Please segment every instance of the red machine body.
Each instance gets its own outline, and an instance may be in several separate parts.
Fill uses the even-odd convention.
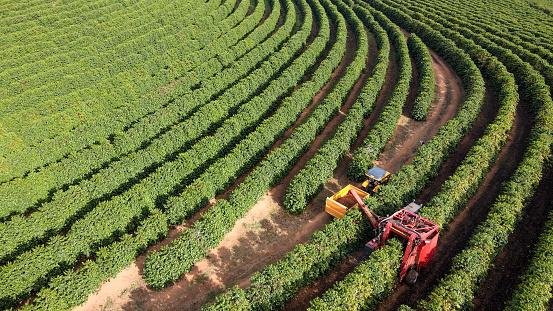
[[[358,206],[369,220],[374,229],[378,231],[377,236],[366,244],[370,248],[375,250],[383,246],[390,237],[398,237],[406,242],[405,249],[400,268],[400,281],[404,280],[408,283],[415,283],[420,269],[427,266],[435,253],[439,237],[439,227],[429,220],[421,216],[416,213],[420,207],[419,205],[411,204],[388,217],[381,217],[370,211],[363,201],[355,191],[350,191],[350,195],[354,197],[357,202]]]

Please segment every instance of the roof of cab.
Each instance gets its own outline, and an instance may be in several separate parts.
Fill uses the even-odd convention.
[[[371,176],[377,180],[379,180],[383,178],[386,175],[387,171],[382,168],[375,166],[368,170],[367,175],[367,176]]]

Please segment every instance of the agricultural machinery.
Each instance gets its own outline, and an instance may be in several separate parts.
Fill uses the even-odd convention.
[[[389,172],[382,168],[377,166],[375,166],[367,171],[366,175],[367,179],[362,183],[362,187],[369,193],[372,194],[376,193],[379,189],[381,185],[387,183],[391,176]]]
[[[342,218],[349,209],[356,208],[360,209],[376,232],[376,237],[365,244],[370,250],[375,250],[383,246],[389,238],[394,237],[401,239],[404,243],[405,250],[400,267],[399,282],[404,281],[411,285],[416,282],[420,269],[428,266],[435,252],[439,237],[439,227],[427,219],[417,214],[421,206],[415,203],[411,203],[388,217],[382,217],[377,215],[368,208],[363,200],[369,193],[352,185],[348,185],[332,196],[326,199],[325,211],[333,216],[337,218]]]

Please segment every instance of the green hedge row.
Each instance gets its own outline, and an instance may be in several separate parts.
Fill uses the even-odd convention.
[[[191,87],[203,80],[220,72],[223,68],[217,58],[217,53],[225,53],[241,36],[224,36],[195,51],[191,51],[184,60],[171,64],[176,70],[170,77],[171,84],[161,83],[166,86],[140,95],[135,92],[142,92],[143,87],[136,78],[146,76],[145,73],[127,74],[121,74],[115,77],[118,85],[101,87],[102,94],[96,96],[91,91],[87,91],[79,102],[86,103],[92,98],[109,97],[102,101],[102,107],[83,105],[79,111],[94,111],[94,118],[83,119],[81,114],[78,121],[84,123],[67,132],[53,131],[59,135],[30,146],[28,140],[22,141],[20,136],[13,133],[0,133],[3,137],[0,141],[2,156],[2,164],[6,169],[0,171],[0,181],[4,182],[13,178],[22,176],[45,165],[61,160],[65,157],[70,156],[86,147],[106,140],[110,135],[117,137],[120,133],[138,125],[155,124],[149,119],[151,115],[159,116],[162,112],[184,110],[178,116],[186,114],[188,102],[193,100],[181,96],[189,92]],[[234,24],[234,19],[223,19],[222,30],[228,31]],[[262,27],[264,33],[256,32],[252,33],[256,40],[263,40],[270,31]],[[179,119],[169,118],[160,123],[160,130]],[[247,33],[247,26],[235,29],[237,34]],[[248,51],[247,47],[235,55],[237,57]],[[251,25],[253,17],[243,22]],[[216,47],[220,44],[224,49]],[[55,114],[51,110],[48,115]],[[251,44],[250,49],[256,45]],[[45,107],[44,112],[49,112]],[[173,78],[179,78],[176,82]],[[65,116],[62,112],[59,116]],[[130,95],[131,101],[127,99]],[[131,96],[133,92],[137,94]]]
[[[415,99],[412,112],[412,115],[415,120],[421,121],[425,119],[428,113],[435,94],[435,79],[432,64],[432,59],[429,50],[421,39],[412,33],[408,39],[408,45],[410,53],[415,62],[419,77],[417,93]]]
[[[284,200],[284,208],[291,212],[296,213],[301,213],[314,195],[320,191],[324,184],[332,175],[340,160],[349,149],[351,144],[356,138],[358,133],[363,126],[363,119],[372,112],[378,94],[384,82],[388,65],[389,52],[390,48],[386,33],[381,29],[376,27],[374,20],[370,20],[369,28],[375,35],[378,47],[378,55],[375,55],[376,59],[375,66],[371,75],[365,83],[357,99],[349,110],[345,119],[338,127],[332,137],[323,144],[315,154],[292,180],[285,193]],[[359,21],[353,24],[360,37],[360,53],[368,54],[367,38],[362,35],[364,25]]]
[[[136,222],[149,214],[156,207],[156,199],[162,195],[170,192],[183,176],[177,177],[180,168],[188,163],[179,157],[176,161],[168,162],[125,192],[99,204],[83,218],[74,223],[66,235],[53,237],[48,244],[39,246],[19,256],[16,260],[1,267],[0,280],[0,302],[4,305],[10,305],[26,296],[32,290],[39,287],[50,278],[72,264],[81,256],[87,256],[93,253],[96,248],[102,245],[107,245],[123,233],[134,228]],[[299,32],[282,50],[271,57],[273,64],[262,68],[267,71],[278,70],[278,60],[285,61],[287,57],[293,58],[306,42],[310,31],[311,21],[305,29]],[[288,74],[284,74],[282,79],[273,80],[271,84],[273,89],[277,88],[284,92],[288,89],[287,84],[293,87],[297,81],[290,78]],[[301,57],[294,59],[291,71],[301,77],[308,66],[302,64],[305,60]],[[266,96],[266,101],[272,101],[275,97]],[[8,282],[15,279],[19,282]]]
[[[391,138],[397,125],[397,121],[401,115],[403,106],[406,101],[410,86],[412,75],[411,61],[409,56],[409,52],[405,37],[399,28],[395,25],[384,15],[379,12],[372,10],[371,12],[388,32],[392,45],[397,49],[397,60],[399,67],[399,72],[397,81],[386,105],[381,112],[378,120],[363,141],[362,145],[354,151],[352,161],[348,170],[348,176],[354,180],[360,181],[364,178],[367,171],[373,164],[389,139]]]
[[[43,140],[56,135],[82,123],[83,119],[89,119],[99,115],[89,113],[108,111],[129,101],[134,101],[139,96],[149,92],[159,91],[159,87],[171,82],[173,78],[169,77],[169,67],[180,58],[203,47],[213,40],[239,23],[247,15],[249,6],[246,1],[231,13],[233,4],[227,3],[214,12],[191,16],[190,19],[199,23],[202,27],[197,30],[195,24],[181,30],[168,24],[157,28],[150,33],[144,29],[142,34],[138,28],[134,38],[119,46],[114,43],[115,52],[122,55],[129,54],[120,59],[113,55],[93,51],[75,63],[59,68],[41,68],[36,75],[25,75],[27,67],[33,65],[27,65],[3,72],[6,86],[13,82],[16,88],[24,88],[24,93],[6,89],[0,108],[2,115],[0,119],[6,131],[17,133],[27,145],[33,145]],[[131,77],[135,78],[125,85],[121,85],[120,78]],[[22,77],[29,83],[23,84],[17,81]],[[203,32],[198,38],[189,35]],[[195,42],[198,44],[182,44],[182,42]],[[220,20],[220,24],[213,23],[214,19]],[[106,90],[115,91],[107,95]],[[173,49],[164,52],[169,46]]]
[[[266,80],[281,74],[286,65],[286,57],[290,62],[307,38],[308,29],[303,32],[304,36],[298,36],[291,40],[284,49],[273,55],[249,76],[220,97],[199,109],[193,116],[166,133],[147,147],[118,160],[88,179],[77,185],[69,187],[67,191],[61,190],[53,195],[53,199],[41,206],[39,210],[28,217],[14,216],[10,221],[0,224],[0,261],[13,259],[15,255],[39,243],[63,229],[90,210],[100,201],[107,199],[115,193],[122,192],[133,184],[140,181],[135,179],[160,167],[166,174],[166,181],[157,187],[157,195],[166,194],[185,177],[189,177],[204,161],[214,158],[223,151],[227,145],[243,135],[243,131],[256,124],[272,107],[272,103],[294,85],[300,78],[297,72],[295,78],[289,74],[283,74],[260,94],[249,101],[254,86],[262,86]],[[205,138],[195,144],[192,152],[179,154],[180,150],[229,116],[238,108],[238,114],[226,120],[218,131],[220,144],[214,144],[211,139]],[[187,157],[193,152],[202,156],[192,156],[192,161]],[[293,66],[283,72],[294,72]]]
[[[377,303],[387,296],[392,290],[398,277],[398,268],[401,262],[403,251],[403,246],[398,240],[394,239],[387,243],[386,247],[373,252],[370,257],[358,266],[342,280],[336,283],[320,297],[316,298],[311,301],[308,310],[318,310],[322,311],[333,310],[366,310],[375,308]]]
[[[413,19],[409,19],[400,12],[387,7],[379,1],[372,1],[371,5],[384,13],[391,19],[403,28],[412,33],[416,33],[425,43],[428,47],[434,50],[452,67],[461,79],[465,93],[464,100],[455,117],[445,123],[434,137],[422,146],[418,148],[417,153],[410,164],[404,165],[401,170],[392,177],[386,187],[384,187],[374,196],[369,197],[367,201],[370,207],[375,206],[382,206],[382,214],[392,213],[412,200],[413,196],[421,190],[438,172],[441,165],[457,145],[476,119],[484,100],[485,87],[483,78],[478,68],[467,53],[457,47],[455,42],[445,37],[437,31],[428,26]]]
[[[151,144],[154,139],[177,141],[171,133],[177,133],[176,136],[181,137],[183,130],[187,130],[187,124],[185,120],[180,127],[179,122],[185,113],[197,109],[208,102],[213,95],[219,93],[253,68],[258,63],[269,55],[287,36],[286,30],[291,31],[293,26],[293,19],[284,26],[271,40],[266,41],[237,61],[231,66],[211,79],[214,87],[188,92],[177,105],[164,108],[142,121],[135,124],[125,132],[118,135],[111,142],[107,140],[50,165],[24,178],[19,178],[0,185],[0,219],[5,219],[11,215],[23,213],[48,197],[53,189],[59,188],[74,180],[84,179],[103,167],[113,159],[121,161],[121,157],[129,157],[129,153],[137,149],[142,149]],[[280,13],[280,3],[276,0],[273,12],[261,27],[256,28],[265,34],[275,27]],[[251,40],[250,44],[260,43],[263,38],[252,34],[241,41]],[[163,142],[168,153],[176,148],[170,149],[171,143]],[[265,8],[260,7],[261,14]]]
[[[135,260],[136,256],[145,250],[147,246],[155,242],[169,230],[166,217],[159,211],[155,211],[144,220],[133,234],[127,234],[123,236],[116,242],[108,246],[100,248],[93,260],[87,260],[76,270],[68,270],[61,275],[54,277],[47,286],[43,287],[29,303],[23,306],[20,310],[69,310],[86,301],[90,294],[94,292],[101,284],[111,277],[113,277]]]
[[[512,298],[507,305],[506,310],[510,311],[519,310],[548,310],[553,294],[552,288],[553,286],[553,212],[550,212],[544,230],[541,234],[537,243],[533,248],[533,256],[525,273],[522,275],[521,280],[514,291]]]
[[[451,30],[455,31],[469,38],[476,35],[482,38],[486,38],[491,44],[495,44],[509,49],[523,60],[527,62],[540,72],[549,86],[553,86],[553,66],[540,56],[515,43],[506,38],[508,33],[495,30],[499,35],[495,35],[492,33],[484,32],[473,24],[466,21],[456,15],[451,17],[452,12],[448,10],[446,13],[435,10],[431,8],[423,10],[416,6],[408,6],[414,11],[423,15],[428,18],[440,23]],[[487,29],[491,29],[491,27],[487,27]],[[427,2],[425,5],[428,6]]]
[[[189,270],[196,261],[203,259],[210,249],[217,246],[225,234],[231,230],[238,219],[242,217],[257,200],[272,186],[295,164],[295,160],[300,157],[328,121],[339,108],[356,78],[362,68],[361,64],[363,60],[360,55],[356,55],[354,62],[348,66],[345,77],[338,83],[330,94],[316,107],[303,124],[297,127],[288,138],[278,147],[270,152],[266,157],[229,196],[229,201],[221,201],[210,208],[208,212],[188,230],[169,245],[159,251],[149,255],[145,263],[145,276],[149,284],[154,287],[161,287],[176,279]],[[296,93],[298,98],[291,101],[295,102],[310,103],[312,98],[320,89],[341,60],[346,48],[346,27],[343,17],[337,13],[333,7],[329,5],[324,1],[327,12],[333,20],[337,19],[336,42],[309,82],[303,84]],[[324,29],[328,29],[328,21],[323,20]]]
[[[80,46],[85,50],[109,48],[91,37],[82,38],[81,34],[83,30],[93,24],[95,19],[101,17],[112,22],[97,29],[91,30],[109,37],[110,39],[129,40],[123,34],[131,28],[135,28],[146,22],[143,15],[145,10],[159,11],[160,5],[167,5],[162,2],[150,2],[139,5],[133,4],[126,6],[121,3],[114,3],[106,1],[87,2],[81,1],[74,1],[62,8],[53,6],[43,8],[39,5],[33,6],[31,14],[25,15],[25,10],[21,8],[10,8],[6,13],[18,16],[11,16],[5,15],[0,26],[4,35],[0,41],[0,43],[10,47],[3,51],[0,67],[5,70],[31,62],[37,62],[55,56],[71,57],[82,51],[74,51],[73,47]],[[175,6],[175,9],[186,10],[193,5],[203,12],[209,12],[221,5],[221,1],[212,1],[202,4],[195,0],[180,6]],[[43,26],[37,24],[36,14],[40,14],[41,21],[55,27],[46,31]],[[180,15],[185,18],[191,15],[189,11]],[[11,54],[12,57],[5,57]]]

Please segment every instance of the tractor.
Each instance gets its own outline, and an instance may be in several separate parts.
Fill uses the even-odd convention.
[[[412,285],[416,282],[418,276],[421,268],[428,266],[436,250],[439,237],[439,226],[427,219],[417,214],[421,206],[413,202],[388,217],[382,217],[377,215],[368,208],[363,200],[369,193],[352,185],[348,185],[342,189],[331,197],[326,198],[325,211],[336,218],[341,219],[349,209],[355,208],[359,208],[363,213],[375,231],[377,236],[365,244],[369,249],[375,250],[383,246],[389,238],[396,237],[404,241],[405,250],[400,267],[399,281]]]
[[[379,190],[380,186],[388,182],[391,176],[391,173],[382,168],[377,166],[374,166],[368,170],[366,174],[366,180],[362,184],[363,189],[367,192],[371,194],[375,193]]]

